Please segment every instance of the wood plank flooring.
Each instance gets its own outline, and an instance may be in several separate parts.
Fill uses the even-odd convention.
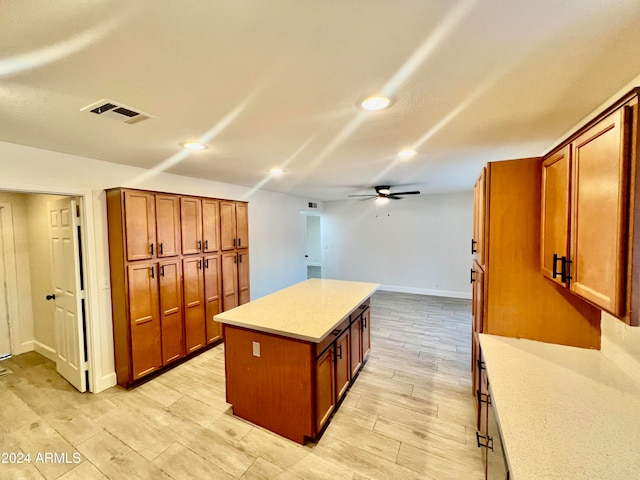
[[[33,352],[0,362],[14,373],[0,377],[0,452],[31,453],[31,464],[0,464],[0,479],[248,479],[409,479],[483,479],[481,452],[476,448],[473,399],[470,393],[470,301],[380,291],[372,297],[372,348],[370,357],[320,441],[302,446],[232,416],[224,394],[224,356],[222,344],[130,391],[115,387],[96,395],[79,393],[55,372],[55,364]],[[67,463],[35,462],[37,453],[66,453]],[[80,464],[73,463],[73,454],[79,455]]]

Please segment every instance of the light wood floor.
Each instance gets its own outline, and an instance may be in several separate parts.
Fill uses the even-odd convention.
[[[224,346],[219,346],[128,392],[118,386],[96,395],[78,393],[55,372],[55,364],[33,352],[0,362],[15,373],[0,377],[0,452],[31,452],[31,464],[0,464],[0,479],[35,478],[62,479],[278,479],[483,479],[481,455],[475,444],[474,409],[470,386],[470,301],[384,292],[377,292],[372,299],[372,349],[368,361],[319,442],[301,446],[232,416],[224,394]],[[37,453],[68,453],[69,463],[35,462]],[[80,464],[73,464],[73,454],[79,455]]]

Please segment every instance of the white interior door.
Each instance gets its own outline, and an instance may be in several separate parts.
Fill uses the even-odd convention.
[[[7,289],[4,246],[3,215],[3,208],[0,206],[0,360],[7,358],[11,356],[11,349],[9,323]]]
[[[59,200],[48,202],[49,218],[49,236],[52,258],[52,284],[55,306],[56,366],[59,373],[82,393],[87,390],[86,373],[87,367],[85,363],[83,313],[82,302],[84,293],[81,289],[80,268],[80,250],[78,235],[78,220],[76,214],[76,200],[72,198],[64,198]]]

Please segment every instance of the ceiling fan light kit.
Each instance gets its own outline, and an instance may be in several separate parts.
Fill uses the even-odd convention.
[[[378,205],[386,203],[390,199],[397,200],[402,199],[403,196],[408,195],[415,195],[420,194],[420,191],[391,192],[391,186],[387,185],[374,186],[375,194],[353,195],[349,195],[349,197],[360,197],[375,198]]]

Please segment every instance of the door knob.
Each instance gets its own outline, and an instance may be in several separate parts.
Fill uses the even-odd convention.
[[[46,299],[47,301],[50,300],[54,300],[56,298],[55,295],[56,294],[49,294],[51,295],[46,295]]]

